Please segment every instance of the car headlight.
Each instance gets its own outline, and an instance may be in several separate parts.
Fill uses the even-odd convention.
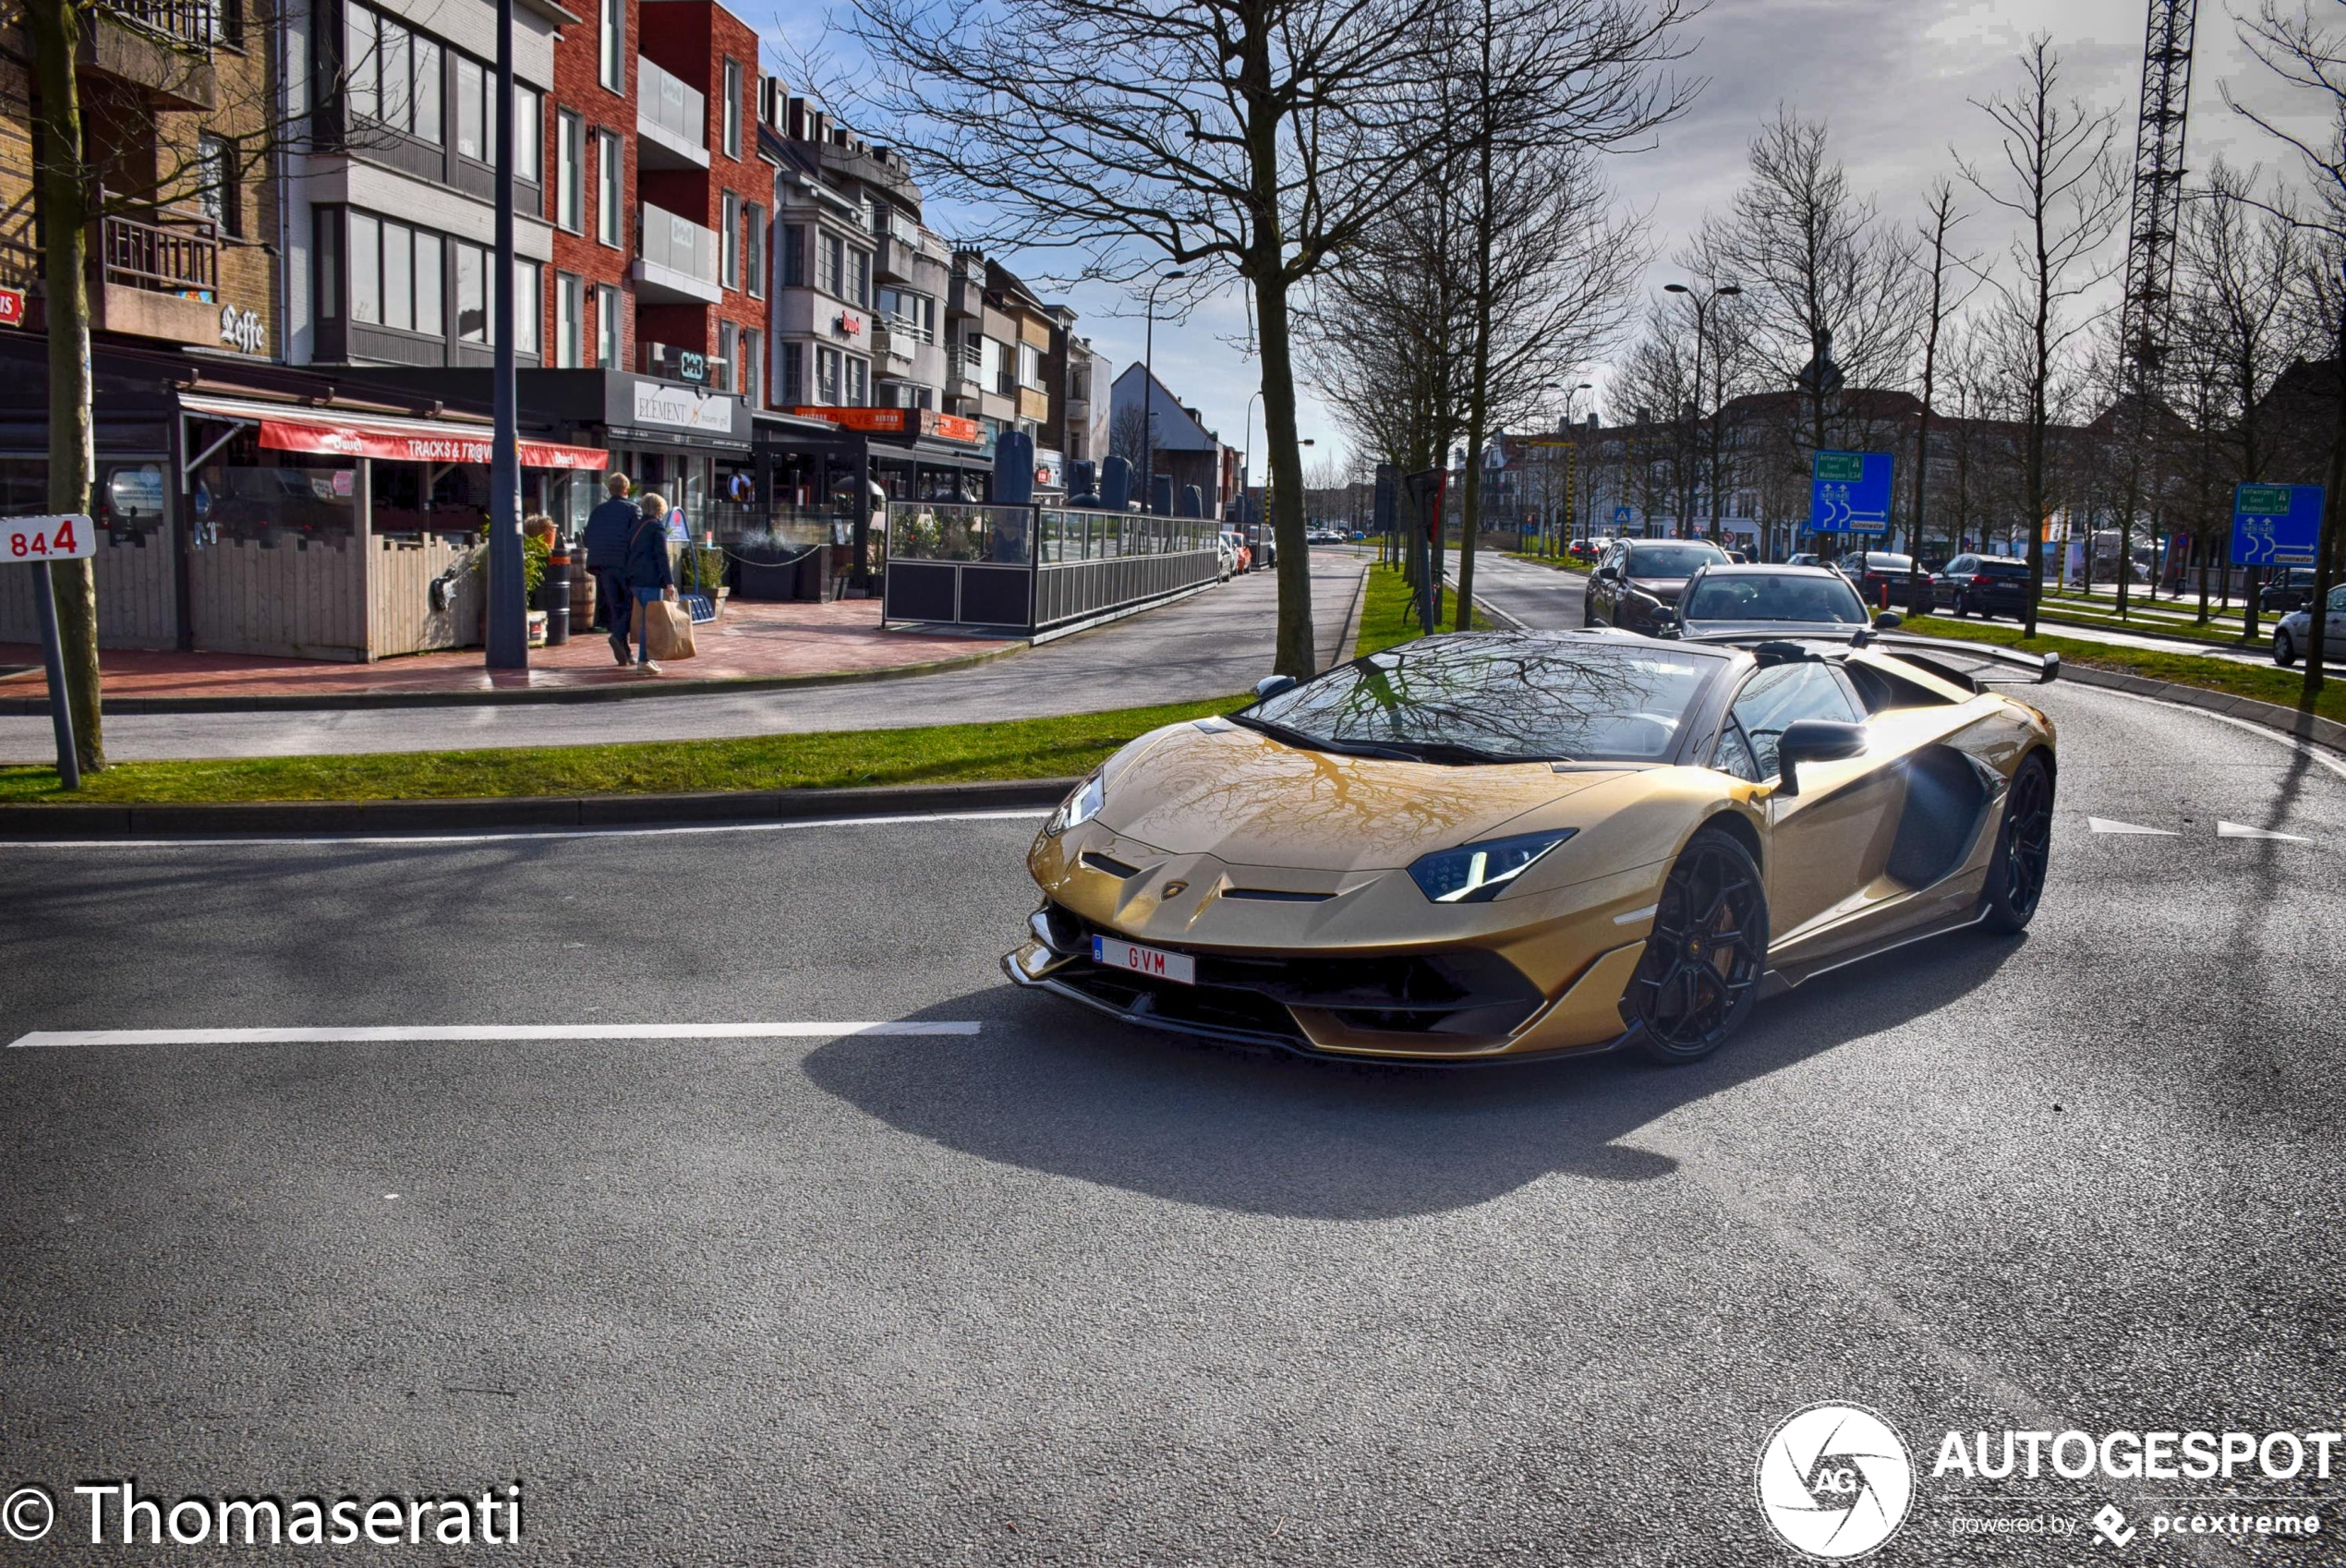
[[[1105,791],[1102,777],[1096,772],[1081,783],[1057,809],[1045,826],[1045,836],[1056,838],[1070,828],[1093,819],[1104,806]]]
[[[1409,873],[1428,899],[1437,902],[1481,902],[1490,900],[1551,850],[1575,835],[1577,828],[1561,829],[1499,838],[1428,854],[1411,864]]]

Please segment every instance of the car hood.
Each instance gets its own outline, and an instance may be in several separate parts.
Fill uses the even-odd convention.
[[[1671,578],[1633,577],[1624,579],[1626,585],[1660,600],[1663,603],[1675,605],[1690,579],[1686,577]]]
[[[1688,639],[1706,635],[1773,636],[1787,638],[1827,637],[1845,642],[1851,634],[1861,629],[1863,623],[1821,621],[1693,620],[1685,622],[1680,629],[1681,636]]]
[[[1493,836],[1512,819],[1619,775],[1612,769],[1575,768],[1560,774],[1545,763],[1452,766],[1294,749],[1244,727],[1223,724],[1210,730],[1184,723],[1137,742],[1104,770],[1105,803],[1097,818],[1109,830],[1171,854],[1209,854],[1227,863],[1335,871],[1400,868],[1427,852]]]

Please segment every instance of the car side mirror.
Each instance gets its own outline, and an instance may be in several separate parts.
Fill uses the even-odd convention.
[[[1283,674],[1276,674],[1260,680],[1252,688],[1255,698],[1259,701],[1279,694],[1297,686],[1299,682],[1294,677]]]
[[[1611,566],[1599,566],[1593,573],[1594,578],[1601,581],[1616,581],[1619,575],[1617,569]]]
[[[1779,739],[1778,749],[1781,780],[1777,793],[1788,797],[1799,795],[1796,765],[1801,763],[1842,760],[1864,754],[1869,741],[1865,726],[1860,723],[1803,718],[1787,726]]]
[[[1893,630],[1903,625],[1903,617],[1896,612],[1885,610],[1876,615],[1871,623],[1875,629],[1883,631]]]

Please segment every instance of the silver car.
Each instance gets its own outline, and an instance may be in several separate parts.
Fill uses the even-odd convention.
[[[2311,634],[2311,610],[2302,608],[2289,613],[2277,623],[2273,635],[2273,655],[2276,664],[2284,668],[2293,666],[2308,645]],[[2346,663],[2346,584],[2332,588],[2328,596],[2324,644],[2324,663]]]

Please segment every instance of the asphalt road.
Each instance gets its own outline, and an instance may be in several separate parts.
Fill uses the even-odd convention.
[[[593,703],[111,716],[104,724],[109,759],[305,755],[702,739],[837,730],[898,728],[1077,713],[1217,698],[1241,691],[1273,670],[1276,627],[1276,578],[1268,571],[1249,574],[1179,602],[977,666],[899,680]],[[1320,549],[1312,556],[1314,628],[1322,666],[1335,661],[1368,556],[1353,549]],[[0,716],[0,761],[53,761],[54,742],[46,717]]]
[[[1166,1040],[1009,989],[995,968],[1033,902],[1021,865],[1032,817],[461,841],[0,849],[0,1042],[37,1030],[550,1024],[552,1039],[0,1048],[0,1490],[43,1483],[67,1504],[65,1529],[7,1562],[270,1561],[274,1553],[89,1548],[77,1485],[134,1477],[140,1496],[471,1494],[520,1478],[527,1514],[517,1562],[617,1564],[1760,1564],[1784,1562],[1753,1504],[1755,1457],[1774,1423],[1811,1401],[1856,1400],[1884,1414],[1923,1466],[1912,1518],[1877,1563],[2334,1562],[2345,1482],[2151,1488],[2220,1511],[2287,1495],[2328,1526],[2311,1547],[2154,1541],[2135,1490],[2046,1478],[1964,1501],[1928,1470],[1948,1429],[2338,1430],[2346,1364],[2340,930],[2346,929],[2346,766],[2206,715],[2058,684],[2041,692],[2065,748],[2050,890],[2026,937],[1952,936],[1832,974],[1765,1006],[1724,1054],[1677,1070],[1622,1058],[1449,1075],[1285,1062]],[[961,1034],[593,1040],[590,1025],[965,1022]],[[2145,1533],[2134,1547],[1953,1535],[1956,1516],[2084,1518],[2113,1497]],[[472,1552],[356,1548],[305,1562],[465,1562]],[[2306,840],[2219,837],[2219,820]]]

